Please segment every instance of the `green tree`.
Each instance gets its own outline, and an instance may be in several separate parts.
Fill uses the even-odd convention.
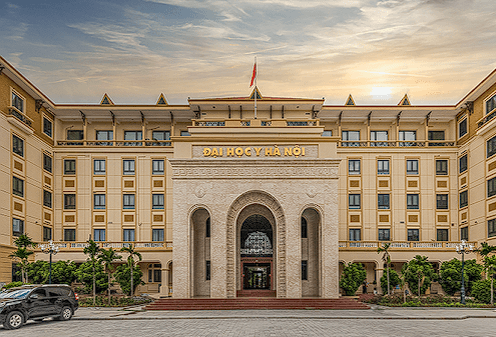
[[[490,288],[490,295],[491,293],[490,304],[494,306],[494,276],[496,272],[496,256],[485,256],[484,259],[484,264],[486,271],[486,276],[489,276],[491,285]]]
[[[487,280],[481,280],[474,282],[472,291],[471,295],[477,300],[484,303],[490,303],[492,297],[494,299],[495,294],[494,293],[494,288],[492,294],[491,291],[491,281],[486,279]]]
[[[366,279],[366,271],[361,263],[350,263],[344,267],[339,284],[341,288],[342,288],[346,295],[351,296],[355,295],[356,292],[360,286]]]
[[[71,285],[76,279],[75,272],[78,266],[72,261],[61,261],[63,260],[52,263],[52,282],[56,284],[64,284]],[[49,274],[49,262],[40,260],[29,264],[27,270],[28,278],[35,284],[45,284],[48,282]]]
[[[96,294],[96,268],[97,264],[101,264],[100,263],[97,258],[98,255],[101,249],[98,244],[94,241],[90,239],[87,241],[88,245],[88,246],[85,247],[83,251],[84,254],[88,255],[88,257],[87,261],[91,263],[92,267],[93,279],[93,283],[92,287],[93,291],[93,303],[95,306]]]
[[[115,251],[111,248],[107,249],[109,250],[102,249],[98,256],[99,259],[101,263],[103,263],[108,279],[108,303],[110,307],[111,299],[110,287],[111,285],[111,276],[115,268],[114,267],[113,262],[122,258],[122,256],[118,255],[116,251]]]
[[[417,255],[413,259],[403,265],[401,272],[403,274],[405,282],[409,285],[410,290],[417,289],[418,296],[425,293],[425,292],[430,286],[432,281],[437,279],[437,276],[434,271],[432,264],[427,261],[428,257]]]
[[[14,242],[14,245],[18,248],[13,253],[8,256],[19,263],[16,264],[21,270],[21,278],[23,283],[28,283],[27,268],[29,263],[28,260],[33,253],[29,248],[35,248],[37,245],[30,237],[25,234],[21,234]]]
[[[440,282],[443,289],[448,295],[453,295],[461,289],[461,261],[455,258],[453,259],[442,263],[440,269]],[[467,293],[470,293],[474,282],[480,280],[482,277],[483,266],[477,263],[475,259],[465,261],[464,274],[465,272],[465,282]]]
[[[107,290],[108,286],[107,280],[107,276],[102,265],[98,264],[93,265],[92,261],[88,261],[80,265],[75,272],[76,277],[80,282],[84,284],[84,292],[89,294],[96,293],[101,293]],[[92,287],[94,283],[95,287]]]
[[[123,292],[127,295],[131,295],[131,287],[134,287],[133,293],[137,286],[141,284],[145,284],[142,279],[143,274],[139,266],[135,266],[133,272],[131,273],[130,264],[120,264],[117,268],[114,274],[115,279],[119,284]],[[131,274],[133,278],[131,283]]]
[[[134,296],[134,291],[136,287],[133,283],[134,283],[134,278],[133,274],[135,269],[135,261],[134,259],[135,255],[138,259],[138,261],[142,261],[142,257],[140,253],[136,251],[132,244],[130,244],[126,247],[124,247],[119,251],[124,252],[129,254],[128,259],[129,260],[127,260],[130,267],[131,274],[130,278],[131,282],[130,289],[132,290],[130,296]]]
[[[383,243],[382,247],[378,247],[377,252],[378,253],[384,252],[382,259],[384,261],[387,263],[386,275],[387,281],[387,293],[389,296],[391,292],[390,279],[390,265],[391,261],[390,257],[389,250],[391,243]],[[382,286],[382,281],[381,283],[381,288]]]
[[[396,271],[392,269],[390,270],[388,269],[389,280],[385,273],[380,279],[380,283],[383,293],[387,293],[390,294],[394,288],[398,285],[401,285],[401,281],[400,277]],[[389,291],[388,288],[388,284],[389,286]]]

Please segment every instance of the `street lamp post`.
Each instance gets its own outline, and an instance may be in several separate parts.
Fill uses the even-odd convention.
[[[41,248],[42,252],[50,255],[49,266],[49,284],[53,283],[52,282],[52,255],[56,255],[59,251],[59,247],[58,246],[54,244],[52,240],[51,240],[47,243],[49,244],[44,244],[40,245],[40,250]]]
[[[463,241],[458,245],[456,245],[456,249],[457,253],[462,255],[462,269],[461,274],[462,272],[461,283],[461,304],[465,304],[465,295],[464,274],[464,255],[472,252],[474,248],[471,244],[467,244],[465,240],[461,240]]]

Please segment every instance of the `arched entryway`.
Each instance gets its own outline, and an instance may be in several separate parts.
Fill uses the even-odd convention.
[[[210,213],[204,208],[197,208],[191,215],[191,236],[192,258],[192,271],[191,275],[192,295],[195,297],[210,297],[211,285],[210,286],[211,274],[211,251],[210,238],[211,234],[210,223]]]

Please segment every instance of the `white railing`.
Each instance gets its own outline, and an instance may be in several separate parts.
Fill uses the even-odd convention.
[[[164,242],[96,242],[100,248],[108,249],[109,248],[118,249],[132,245],[137,249],[153,249],[172,248],[173,246],[172,241],[168,241]],[[88,246],[88,242],[54,242],[55,245],[64,250],[82,250]]]
[[[382,247],[384,243],[390,243],[390,247],[392,250],[417,249],[433,249],[440,250],[444,249],[451,250],[455,250],[456,245],[460,245],[460,242],[429,241],[422,242],[420,241],[339,241],[338,245],[340,249],[345,250],[352,250],[356,249],[365,250],[377,250],[378,247]],[[476,246],[476,242],[469,242],[469,244]]]

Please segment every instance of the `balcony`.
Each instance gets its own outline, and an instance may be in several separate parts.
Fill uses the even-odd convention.
[[[357,250],[364,251],[368,250],[375,251],[385,243],[390,243],[390,250],[449,250],[455,251],[455,247],[462,242],[434,241],[392,241],[394,242],[386,241],[339,241],[339,250]],[[467,244],[472,244],[473,246],[477,246],[477,242],[467,242]]]
[[[493,111],[493,112],[485,116],[479,120],[478,119],[477,124],[479,129],[483,127],[485,125],[495,117],[496,117],[496,110]]]
[[[251,119],[228,119],[224,120],[214,119],[199,119],[197,120],[193,120],[193,126],[204,127],[298,127],[319,126],[319,119]]]
[[[25,132],[25,133],[30,135],[34,133],[34,131],[32,127],[33,121],[33,120],[28,117],[18,110],[17,108],[13,107],[9,107],[9,112],[7,116],[7,120],[12,124],[20,129]]]
[[[164,242],[96,242],[100,248],[108,249],[109,248],[118,249],[132,245],[133,245],[136,250],[140,251],[144,251],[163,250],[163,249],[170,250],[172,249],[172,241],[168,241]],[[88,246],[88,242],[54,242],[55,245],[58,246],[61,251],[80,251],[82,252],[84,248]]]
[[[113,141],[75,140],[60,140],[62,141],[57,141],[57,145],[67,147],[73,146],[110,147],[127,147],[131,146],[138,147],[172,147],[172,142],[168,140],[163,141],[155,140],[144,140],[132,141],[128,140],[122,141]]]
[[[340,141],[339,144],[340,147],[451,147],[455,146],[455,141],[441,141],[437,140],[435,141]]]

